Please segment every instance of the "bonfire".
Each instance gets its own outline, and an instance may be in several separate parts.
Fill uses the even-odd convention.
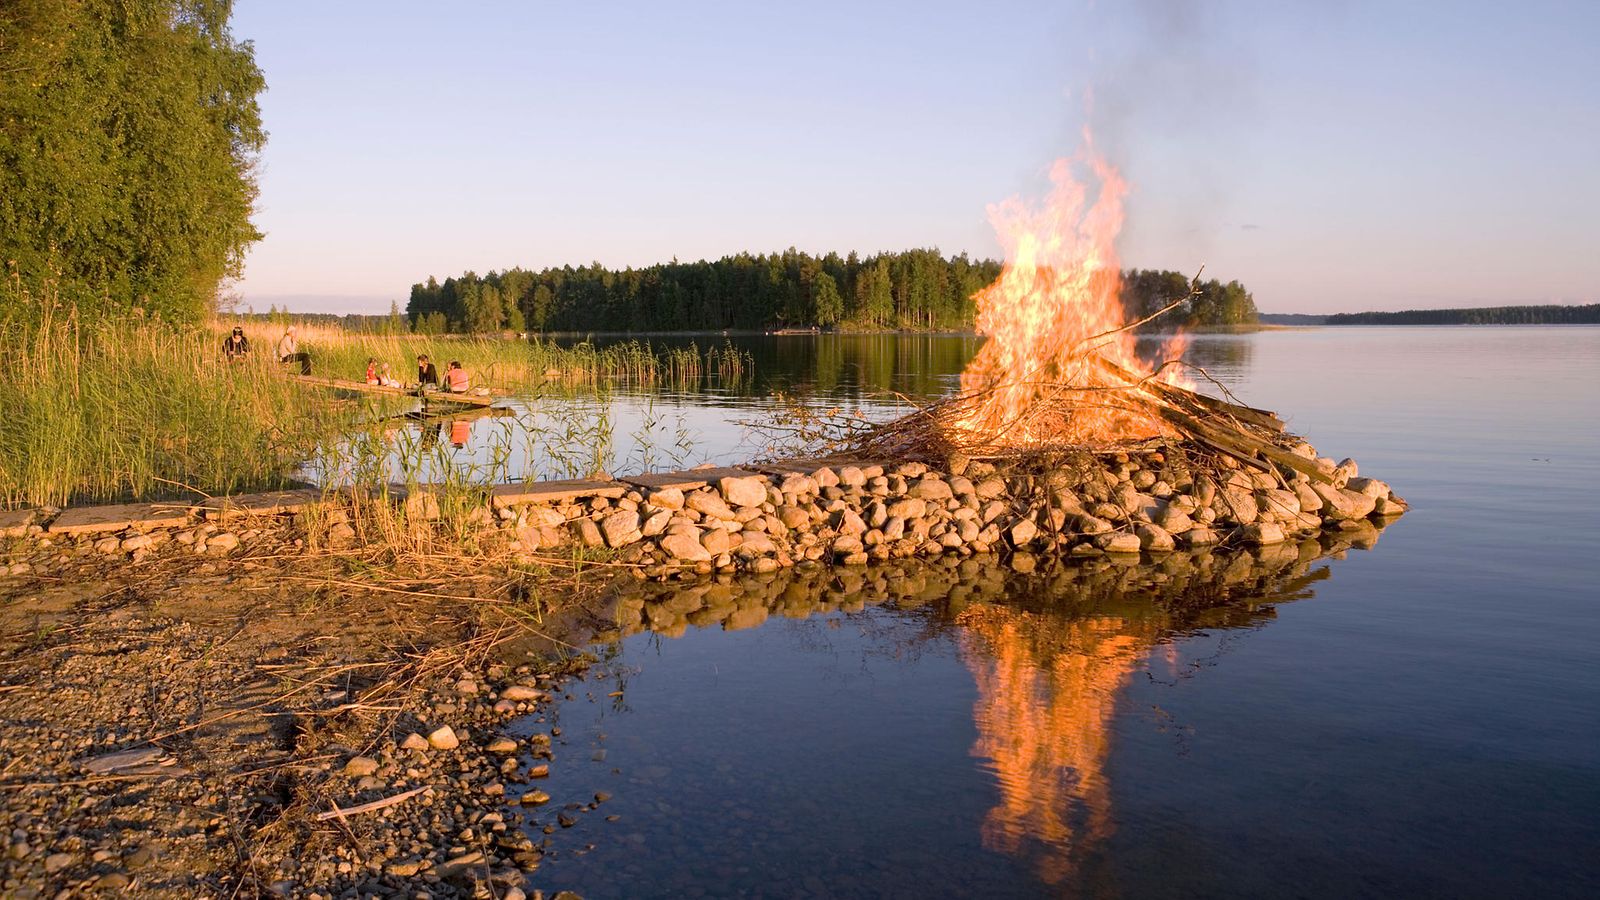
[[[959,393],[894,421],[856,430],[848,441],[848,454],[871,459],[914,459],[937,465],[954,456],[1021,463],[1058,459],[1067,454],[1179,450],[1195,457],[1227,457],[1242,466],[1276,474],[1280,466],[1328,484],[1336,477],[1274,413],[1196,392],[1194,378],[1211,381],[1224,395],[1227,391],[1202,371],[1181,361],[1182,337],[1167,341],[1157,362],[1147,362],[1136,352],[1134,330],[1192,299],[1192,293],[1141,319],[1128,322],[1120,298],[1120,263],[1114,243],[1122,224],[1126,182],[1089,142],[1080,156],[1056,161],[1050,173],[1052,189],[1045,203],[1035,206],[1015,198],[990,208],[990,218],[1006,251],[1006,263],[997,281],[977,294],[976,331],[990,338],[963,373]],[[1096,192],[1074,174],[1085,168],[1097,184]]]

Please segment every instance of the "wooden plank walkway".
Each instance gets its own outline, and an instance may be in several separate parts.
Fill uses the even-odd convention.
[[[64,510],[46,529],[53,534],[84,534],[121,531],[131,527],[144,529],[180,527],[189,523],[192,507],[186,503],[137,503],[107,506],[74,507]]]
[[[620,498],[627,492],[628,486],[619,482],[584,479],[571,479],[496,485],[490,490],[491,505],[496,509],[527,503],[551,503],[593,497]]]
[[[481,395],[474,393],[452,393],[444,391],[425,391],[420,394],[413,390],[375,385],[364,382],[323,376],[305,375],[290,375],[294,380],[314,386],[372,394],[421,399],[425,406],[435,403],[457,404],[470,407],[489,407],[498,399],[492,395]]]
[[[720,467],[718,468],[696,469],[673,472],[644,474],[620,477],[618,480],[634,486],[652,490],[675,488],[685,491],[691,491],[713,484],[726,477],[741,478],[755,476],[760,473],[740,468]]]

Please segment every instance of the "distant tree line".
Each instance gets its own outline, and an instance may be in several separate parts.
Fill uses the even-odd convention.
[[[267,313],[239,312],[228,314],[227,319],[270,323],[281,326],[292,324],[302,324],[336,326],[347,332],[371,334],[404,334],[411,330],[409,323],[401,313],[397,305],[392,303],[389,314],[292,313],[285,309],[281,310],[274,304]]]
[[[518,331],[678,331],[798,327],[935,330],[958,330],[971,328],[975,311],[972,296],[999,276],[1002,263],[921,249],[863,257],[856,253],[815,256],[791,248],[783,253],[729,256],[713,261],[663,263],[639,269],[612,270],[595,263],[585,268],[512,269],[480,276],[471,272],[439,282],[433,277],[412,287],[404,314],[413,330],[421,333]],[[1249,324],[1257,320],[1252,296],[1237,281],[1225,283],[1204,281],[1199,292],[1149,326]],[[1189,278],[1179,273],[1136,270],[1126,273],[1123,298],[1132,317],[1141,318],[1190,293]]]
[[[998,262],[969,260],[964,254],[947,258],[935,250],[915,250],[864,257],[857,254],[813,256],[791,248],[783,253],[727,256],[715,261],[674,262],[614,271],[601,266],[550,268],[535,272],[518,268],[481,276],[469,272],[441,283],[433,278],[413,286],[405,311],[415,330],[427,332],[456,331],[714,330],[845,324],[878,328],[956,329],[968,326],[974,313],[970,295],[999,275]]]
[[[228,28],[231,0],[6,0],[0,3],[0,264],[7,269],[0,291],[0,317],[37,317],[45,306],[63,305],[88,318],[136,310],[174,320],[197,320],[213,308],[220,280],[238,274],[246,247],[261,236],[249,220],[257,191],[253,164],[265,140],[256,97],[266,86],[249,42],[236,41]]]
[[[1325,324],[1332,325],[1491,325],[1526,324],[1600,324],[1600,304],[1571,306],[1557,305],[1520,306],[1350,313],[1338,314],[1327,316]]]

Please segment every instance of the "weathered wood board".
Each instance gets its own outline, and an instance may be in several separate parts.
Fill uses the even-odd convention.
[[[664,473],[657,473],[623,476],[619,480],[634,486],[651,490],[660,490],[668,488],[675,488],[686,491],[693,490],[715,483],[725,477],[741,478],[760,474],[756,471],[740,468],[720,467],[715,468],[687,470]]]
[[[186,503],[138,503],[118,505],[66,508],[46,529],[53,534],[85,534],[123,531],[129,528],[148,529],[184,526],[190,521],[192,507]]]
[[[531,503],[554,503],[576,499],[593,497],[620,498],[627,492],[628,486],[619,482],[584,479],[570,479],[497,485],[490,490],[490,500],[493,507],[497,509],[515,505]]]
[[[214,498],[203,503],[199,508],[202,515],[208,519],[225,519],[237,516],[268,516],[297,511],[311,504],[320,502],[325,495],[321,489],[309,488],[293,490]]]

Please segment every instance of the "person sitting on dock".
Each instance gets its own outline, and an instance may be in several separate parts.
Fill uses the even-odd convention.
[[[397,389],[402,387],[401,382],[392,375],[390,367],[387,361],[379,364],[377,376],[379,385]]]
[[[418,390],[438,389],[439,385],[439,377],[435,366],[426,354],[422,354],[417,357],[418,371]]]
[[[367,385],[376,386],[380,384],[377,361],[374,357],[369,357],[366,362],[365,381]]]
[[[225,339],[223,348],[226,357],[230,362],[248,355],[250,351],[250,345],[248,339],[245,335],[241,326],[234,326],[230,336]]]
[[[449,363],[445,377],[445,384],[446,390],[452,393],[467,393],[470,389],[470,379],[467,372],[463,369],[458,361],[453,360]]]
[[[308,354],[299,350],[296,338],[297,328],[293,325],[289,325],[277,346],[277,355],[282,363],[299,362],[302,375],[311,375],[310,359]]]

